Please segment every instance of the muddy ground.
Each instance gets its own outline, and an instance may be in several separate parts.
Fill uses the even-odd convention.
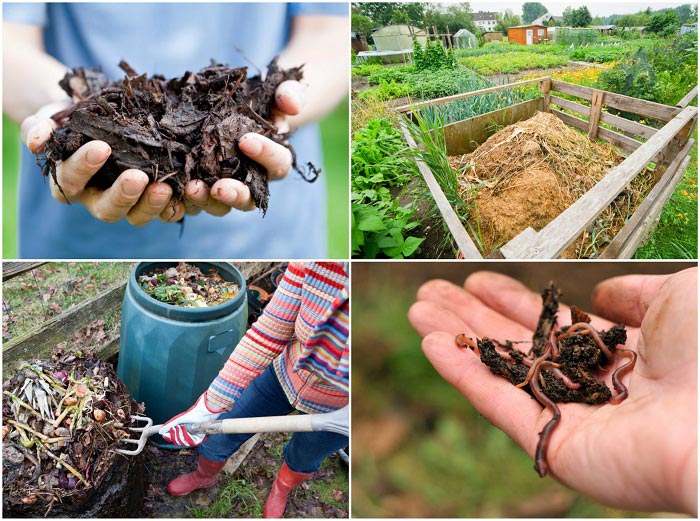
[[[180,475],[195,470],[197,463],[197,449],[185,449],[178,451],[164,450],[151,445],[147,447],[146,468],[146,495],[143,510],[136,515],[143,518],[170,518],[221,517],[236,518],[259,517],[268,494],[282,461],[281,452],[284,445],[291,435],[274,433],[263,435],[237,470],[231,476],[222,471],[219,483],[210,489],[200,490],[184,497],[172,497],[167,492],[167,484]],[[348,518],[348,469],[336,454],[327,459],[322,468],[309,480],[293,491],[289,498],[284,518]]]

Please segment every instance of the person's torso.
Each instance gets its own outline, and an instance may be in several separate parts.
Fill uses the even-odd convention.
[[[258,210],[245,213],[234,211],[221,219],[204,213],[185,219],[184,225],[154,222],[142,228],[135,228],[124,220],[113,225],[95,220],[80,204],[66,205],[54,201],[32,155],[23,149],[20,187],[20,256],[26,258],[214,258],[310,258],[326,256],[325,217],[325,184],[323,178],[310,185],[293,172],[283,181],[271,183],[269,210],[264,219]],[[289,33],[288,4],[267,3],[175,4],[146,4],[79,3],[48,5],[45,41],[48,52],[70,67],[100,65],[108,76],[116,79],[122,75],[116,64],[123,58],[138,72],[173,77],[203,67],[213,59],[235,66],[248,66],[250,75],[258,74],[246,59],[262,68],[283,49]],[[322,160],[317,125],[309,125],[298,131],[291,140],[301,164],[310,161],[320,166]]]

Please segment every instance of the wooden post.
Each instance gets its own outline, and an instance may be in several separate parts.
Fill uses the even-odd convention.
[[[550,112],[550,103],[551,99],[550,95],[551,89],[551,78],[547,77],[541,80],[538,85],[539,90],[543,96],[543,107],[545,112]]]
[[[597,90],[593,92],[589,118],[588,136],[592,139],[596,139],[598,135],[599,126],[602,110],[602,108],[605,92]]]
[[[449,26],[446,26],[446,34],[449,46],[449,50],[453,48],[452,43],[451,36],[449,28]]]

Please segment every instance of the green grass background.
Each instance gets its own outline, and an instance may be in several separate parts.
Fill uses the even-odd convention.
[[[349,160],[348,142],[349,116],[349,109],[347,100],[339,105],[332,113],[321,122],[321,129],[324,159],[324,173],[327,185],[328,239],[328,258],[349,258],[349,194],[348,190]],[[18,194],[20,142],[18,128],[10,119],[3,115],[3,158],[2,162],[3,202],[3,229],[2,252],[4,259],[17,258],[17,200]]]

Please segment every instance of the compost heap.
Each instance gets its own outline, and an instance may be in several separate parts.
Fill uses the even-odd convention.
[[[547,449],[551,435],[561,419],[561,413],[557,403],[618,404],[625,400],[630,393],[621,379],[634,369],[637,356],[635,352],[624,348],[628,337],[624,325],[618,324],[605,331],[598,331],[591,323],[591,317],[575,306],[571,306],[571,326],[559,326],[558,319],[560,292],[555,283],[551,281],[542,294],[542,311],[530,342],[517,341],[518,344],[531,344],[529,351],[515,349],[515,341],[497,342],[488,338],[472,339],[463,334],[457,336],[455,340],[458,347],[472,349],[493,374],[503,377],[535,398],[544,407],[552,411],[552,417],[539,434],[540,438],[535,455],[535,468],[542,478],[547,474],[549,466]],[[601,378],[610,373],[614,391],[613,393]],[[620,359],[626,359],[625,363],[615,366]]]
[[[529,226],[539,231],[573,203],[623,160],[612,145],[593,141],[583,134],[568,126],[553,114],[538,112],[535,116],[504,128],[492,136],[471,154],[449,157],[450,164],[457,172],[460,185],[460,196],[472,207],[471,216],[472,230],[478,230],[482,249],[487,254],[506,243]],[[564,257],[593,257],[601,246],[608,243],[622,226],[630,213],[641,201],[651,175],[640,175],[564,253]]]
[[[173,305],[187,307],[209,307],[221,304],[234,298],[241,290],[237,283],[225,281],[215,268],[210,268],[208,274],[204,274],[199,267],[182,262],[175,267],[163,268],[156,268],[152,272],[141,275],[138,279],[142,289],[148,294],[159,301]]]
[[[66,353],[55,351],[50,360],[35,360],[19,367],[10,379],[3,383],[3,414],[2,427],[3,449],[3,517],[126,517],[137,515],[143,500],[143,461],[141,457],[119,455],[113,452],[121,439],[130,436],[128,428],[132,415],[144,411],[130,397],[128,391],[110,364],[80,352]]]
[[[297,166],[295,151],[287,141],[288,134],[279,134],[272,123],[276,88],[285,80],[302,80],[302,68],[280,69],[276,58],[269,64],[264,81],[258,76],[248,78],[246,67],[232,68],[214,62],[197,73],[187,72],[181,77],[168,80],[158,74],[149,78],[144,74],[140,75],[123,61],[119,64],[126,74],[124,80],[111,82],[97,69],[76,68],[67,74],[59,84],[76,102],[72,107],[53,116],[59,127],[42,151],[43,175],[51,174],[59,187],[56,177],[56,166],[90,140],[103,140],[111,146],[113,152],[106,163],[90,180],[88,186],[107,189],[125,169],[139,169],[148,174],[152,182],[166,182],[172,187],[176,198],[183,199],[185,186],[190,180],[201,180],[210,186],[223,177],[241,180],[249,187],[255,204],[265,214],[269,197],[267,174],[264,168],[240,152],[237,144],[240,137],[249,132],[258,133],[288,148],[292,155],[294,169],[307,181],[313,182],[320,173],[310,162],[306,173]]]

